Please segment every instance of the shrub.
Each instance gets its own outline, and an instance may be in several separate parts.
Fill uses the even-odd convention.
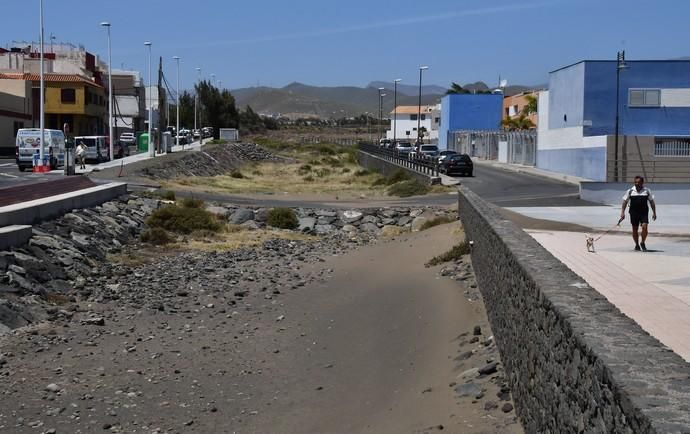
[[[351,148],[344,154],[345,156],[344,161],[349,164],[356,164],[358,163],[357,158],[357,151],[355,148]]]
[[[207,230],[215,232],[219,231],[222,225],[215,215],[200,207],[194,206],[183,206],[169,205],[158,209],[153,212],[146,222],[152,228],[160,228],[172,232],[184,234],[188,234],[198,230]]]
[[[388,185],[388,179],[380,175],[376,177],[376,179],[372,182],[372,186],[379,186]]]
[[[314,166],[318,166],[322,164],[321,163],[320,161],[315,159],[312,159],[308,161],[308,165]]]
[[[173,201],[176,199],[175,192],[173,191],[168,191],[163,191],[161,194],[162,199],[167,200]]]
[[[230,177],[234,178],[239,179],[245,178],[243,174],[239,171],[238,170],[234,170],[230,172]]]
[[[354,176],[358,177],[365,176],[370,175],[368,174],[372,173],[365,169],[361,169],[354,172]]]
[[[342,169],[341,172],[342,173],[348,173],[352,170],[351,169],[346,167]]]
[[[312,182],[314,181],[314,177],[312,175],[309,175],[304,177],[303,176],[303,180],[307,182]]]
[[[400,182],[405,181],[410,179],[410,176],[408,172],[402,169],[397,169],[391,176],[387,178],[387,183],[388,185],[392,185]]]
[[[321,178],[329,176],[332,173],[330,169],[326,168],[320,168],[322,169],[317,169],[315,172],[316,175]]]
[[[397,183],[389,187],[387,194],[400,197],[408,197],[418,195],[422,195],[427,194],[429,190],[428,186],[422,184],[415,180],[410,180]]]
[[[420,226],[420,230],[425,230],[435,226],[443,224],[450,223],[456,220],[456,217],[452,215],[441,215],[443,216],[438,216],[428,220]]]
[[[320,144],[315,147],[315,150],[322,154],[329,155],[336,155],[337,153],[336,147],[333,145],[324,144]]]
[[[185,208],[203,208],[204,204],[203,200],[199,199],[191,198],[184,198],[181,202],[181,206]]]
[[[330,156],[323,158],[322,161],[325,165],[328,165],[335,168],[336,167],[342,167],[343,163],[337,158]]]
[[[299,167],[298,172],[299,174],[303,175],[310,172],[312,170],[312,166],[309,164],[304,164]]]
[[[155,245],[165,245],[174,242],[175,240],[167,231],[159,227],[153,227],[148,229],[141,233],[141,241],[147,243]]]
[[[295,213],[292,209],[288,208],[273,208],[268,211],[267,220],[267,224],[270,226],[283,229],[294,229],[299,226],[299,222],[297,217]]]
[[[441,255],[437,256],[433,258],[427,262],[426,266],[434,266],[446,262],[457,260],[466,254],[470,253],[468,241],[463,241],[453,247],[447,252]]]

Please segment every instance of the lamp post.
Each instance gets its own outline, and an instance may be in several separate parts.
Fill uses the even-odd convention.
[[[147,91],[148,111],[148,150],[151,157],[155,157],[155,152],[153,144],[152,135],[152,103],[151,92],[152,88],[151,83],[151,49],[152,43],[149,41],[147,41],[143,44],[148,47],[148,87]]]
[[[109,92],[109,159],[114,159],[114,147],[113,124],[113,94],[112,71],[111,46],[111,31],[110,33],[111,25],[109,22],[101,22],[100,25],[107,28],[108,44],[108,70]]]
[[[381,135],[382,112],[382,97],[386,94],[381,94],[384,89],[383,87],[380,87],[376,90],[378,90],[378,97],[379,95],[378,101],[379,105],[378,106],[378,145],[380,145]]]
[[[43,4],[43,0],[40,0],[40,78],[40,117],[39,121],[40,127],[40,141],[39,156],[40,160],[39,165],[42,166],[44,160],[44,149],[45,127],[44,119],[45,115],[44,97],[45,91],[44,68],[44,23]],[[37,170],[42,170],[42,168]]]
[[[625,60],[625,50],[617,52],[616,77],[616,102],[614,142],[614,182],[618,182],[618,175],[619,167],[618,163],[619,135],[619,101],[620,79],[620,72],[627,67]]]
[[[179,70],[180,56],[173,56],[173,58],[176,62],[177,69],[176,98],[176,144],[179,148],[180,145],[179,140],[179,134],[180,124],[179,126],[180,118],[180,104],[179,81],[180,75]]]
[[[393,132],[393,146],[397,145],[396,144],[397,138],[397,84],[402,80],[400,79],[395,79],[394,82],[394,111]]]
[[[421,145],[420,137],[421,117],[421,104],[422,82],[422,72],[429,67],[424,65],[419,67],[419,87],[418,100],[417,133],[417,146]]]
[[[197,127],[197,119],[198,91],[198,85],[197,83],[197,90],[195,93],[195,98],[194,119],[194,128],[196,131]],[[198,74],[198,82],[199,83],[201,79],[201,68],[197,67],[196,70]]]

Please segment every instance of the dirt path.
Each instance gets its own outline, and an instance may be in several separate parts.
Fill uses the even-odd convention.
[[[425,261],[448,250],[461,237],[451,229],[456,223],[350,250],[331,245],[275,247],[272,251],[231,255],[207,253],[162,256],[152,263],[132,269],[118,268],[119,276],[107,282],[109,296],[64,313],[74,318],[7,335],[2,342],[0,432],[26,433],[162,432],[179,433],[399,433],[437,432],[468,433],[521,432],[506,386],[496,347],[466,258],[442,273],[458,275],[457,281],[439,275],[443,267],[424,268]],[[487,369],[486,375],[479,375],[477,368]]]

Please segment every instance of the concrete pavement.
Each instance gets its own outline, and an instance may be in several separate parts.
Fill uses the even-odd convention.
[[[577,224],[592,228],[589,234],[599,239],[595,242],[596,253],[587,253],[584,232],[534,230],[526,231],[551,253],[645,330],[690,363],[690,226],[687,219],[690,207],[685,205],[667,205],[658,208],[659,220],[650,223],[650,234],[647,240],[648,252],[635,252],[628,219],[615,228],[615,223],[620,213],[620,208],[612,206],[507,208],[512,211],[537,219]]]

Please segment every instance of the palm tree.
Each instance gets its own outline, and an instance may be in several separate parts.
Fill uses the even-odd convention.
[[[523,110],[518,117],[506,118],[501,121],[501,125],[507,130],[512,131],[521,130],[525,130],[535,128],[535,124],[529,119]]]
[[[525,99],[527,100],[527,104],[523,107],[522,112],[526,114],[524,115],[529,115],[535,113],[537,113],[538,105],[538,101],[536,96],[534,95],[525,95]]]
[[[446,95],[451,94],[466,94],[471,93],[466,89],[465,89],[460,85],[455,82],[452,82],[451,87],[446,91]]]

